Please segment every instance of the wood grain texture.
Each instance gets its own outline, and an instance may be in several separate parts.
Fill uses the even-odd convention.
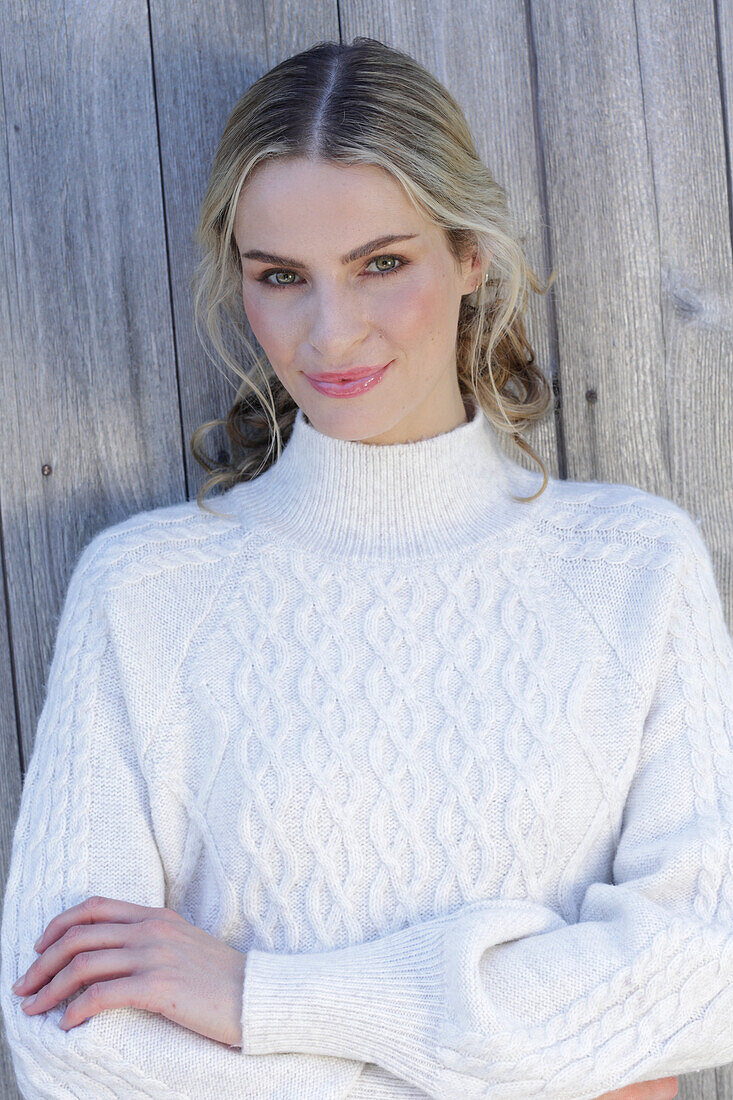
[[[536,0],[531,6],[538,65],[538,94],[547,176],[548,209],[554,259],[561,269],[557,290],[564,429],[570,477],[628,482],[677,501],[701,521],[725,600],[728,622],[733,624],[733,399],[733,267],[731,249],[729,135],[725,133],[720,81],[730,86],[730,54],[722,63],[712,6],[619,2],[610,9],[574,1],[564,4]]]
[[[0,598],[0,728],[3,774],[0,790],[0,859],[5,882],[23,775],[30,757],[63,596],[80,551],[96,531],[141,509],[194,497],[205,476],[190,454],[190,435],[201,422],[226,414],[235,385],[212,367],[194,333],[190,282],[197,256],[193,234],[211,160],[232,106],[253,80],[283,58],[321,40],[370,35],[409,52],[438,76],[462,104],[482,155],[509,195],[530,263],[541,277],[558,268],[556,284],[545,297],[531,296],[526,328],[539,362],[555,380],[559,407],[526,435],[554,476],[627,482],[674,499],[699,519],[713,558],[729,621],[733,625],[733,179],[733,4],[718,0],[673,5],[653,0],[468,0],[459,8],[437,0],[275,2],[160,0],[97,3],[9,0],[0,6],[0,71],[5,139],[0,156],[0,260],[5,292],[0,298],[0,528],[3,587]],[[680,1097],[733,1097],[733,1066],[680,1078]],[[0,1095],[19,1097],[4,1036],[0,1045]],[[532,470],[535,465],[507,443],[511,456]]]
[[[185,493],[148,18],[144,3],[61,4],[48,0],[27,4],[13,0],[0,6],[0,29],[6,153],[2,206],[7,213],[2,240],[4,303],[0,464],[4,576],[16,695],[4,695],[3,731],[12,730],[11,699],[17,713],[19,737],[3,744],[10,812],[17,814],[21,776],[30,756],[61,605],[73,567],[82,548],[97,530],[142,508],[179,499]],[[0,1068],[2,1096],[17,1096],[9,1054],[3,1040]],[[7,876],[12,832],[2,829],[3,882]]]

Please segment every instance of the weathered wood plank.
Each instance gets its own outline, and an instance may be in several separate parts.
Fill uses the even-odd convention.
[[[49,0],[28,4],[10,0],[0,8],[0,62],[2,66],[7,149],[2,204],[9,215],[3,231],[3,407],[7,414],[0,419],[0,470],[5,578],[12,635],[21,754],[10,720],[3,723],[8,813],[17,814],[22,771],[30,757],[61,605],[78,553],[97,530],[144,507],[184,497],[184,483],[147,9],[143,3],[62,4]],[[2,1096],[18,1096],[4,1032],[0,1069]],[[11,836],[4,828],[1,837],[4,878],[7,873]]]
[[[552,248],[561,272],[557,284],[564,431],[568,444],[569,476],[627,482],[677,501],[698,519],[712,553],[729,620],[733,624],[733,468],[729,458],[733,436],[733,399],[730,384],[733,355],[733,273],[713,11],[705,5],[632,4],[631,0],[608,7],[574,2],[560,6],[550,0],[534,0],[531,6],[538,63],[539,112],[546,160]]]
[[[159,165],[147,18],[141,5],[98,4],[63,7],[48,0],[36,4],[34,13],[16,0],[3,7],[2,58],[6,103],[13,254],[8,289],[10,355],[5,361],[4,386],[15,416],[3,421],[0,453],[7,580],[18,678],[18,701],[24,749],[28,758],[60,604],[81,546],[102,526],[157,501],[182,498],[184,489]]]

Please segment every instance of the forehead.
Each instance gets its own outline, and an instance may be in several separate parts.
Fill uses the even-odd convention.
[[[399,183],[386,170],[370,165],[336,165],[329,162],[293,158],[263,163],[257,168],[242,190],[235,215],[234,234],[241,248],[266,248],[273,251],[300,250],[341,253],[371,238],[390,233],[431,235],[436,229],[412,203]]]

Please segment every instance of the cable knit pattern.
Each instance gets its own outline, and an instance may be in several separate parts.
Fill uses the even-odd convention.
[[[587,1100],[634,1082],[723,1065],[733,1058],[733,648],[707,547],[691,515],[672,502],[628,485],[555,480],[530,504],[542,478],[505,457],[483,412],[474,405],[466,424],[410,444],[370,445],[319,434],[300,410],[276,465],[212,500],[215,516],[189,502],[142,512],[99,533],[84,549],[69,582],[16,825],[2,916],[0,1002],[19,1086],[27,1098],[199,1100],[379,1100],[432,1097],[442,1100]],[[173,910],[247,954],[242,1006],[243,1046],[228,1047],[134,1007],[103,1011],[65,1033],[56,1026],[66,1004],[27,1018],[10,986],[35,957],[32,942],[56,914],[94,893]]]

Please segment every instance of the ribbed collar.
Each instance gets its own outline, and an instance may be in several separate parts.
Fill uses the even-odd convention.
[[[536,502],[524,503],[512,501],[511,494],[530,495],[543,483],[541,473],[526,470],[506,457],[499,448],[496,433],[480,406],[471,400],[469,420],[448,431],[426,439],[406,443],[372,444],[335,438],[318,431],[298,408],[291,433],[277,461],[255,479],[237,484],[212,505],[236,511],[248,525],[261,526],[268,541],[286,543],[324,559],[402,560],[441,556],[508,532],[515,525],[535,515]]]

